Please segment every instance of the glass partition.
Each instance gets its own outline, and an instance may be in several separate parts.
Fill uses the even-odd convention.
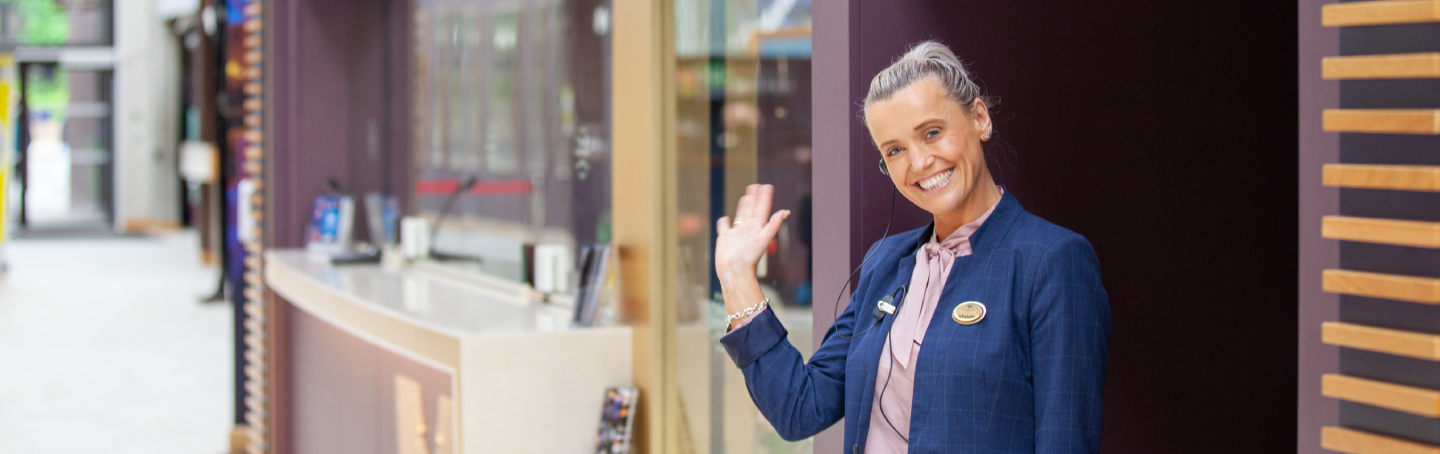
[[[726,331],[726,315],[713,265],[714,226],[719,217],[732,213],[747,184],[760,183],[775,185],[774,209],[793,211],[758,268],[762,287],[774,310],[790,332],[790,340],[807,359],[812,351],[810,306],[814,295],[811,276],[810,2],[802,0],[674,0],[675,88],[678,179],[676,250],[679,264],[678,285],[676,373],[679,392],[680,445],[686,453],[811,453],[811,441],[787,442],[781,439],[752,403],[742,376],[717,341]]]
[[[527,249],[540,244],[562,244],[573,252],[587,245],[609,242],[610,175],[609,159],[609,0],[548,0],[520,2],[487,0],[418,0],[413,14],[413,142],[414,207],[433,222],[435,251],[472,259],[484,273],[516,281],[524,280]]]

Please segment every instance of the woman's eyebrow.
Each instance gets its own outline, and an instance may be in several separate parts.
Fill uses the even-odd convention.
[[[919,130],[933,125],[937,123],[943,124],[945,122],[939,118],[933,118],[922,122],[913,128],[913,130]]]

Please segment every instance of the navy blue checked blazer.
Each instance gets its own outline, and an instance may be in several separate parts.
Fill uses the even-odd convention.
[[[910,453],[1098,453],[1102,422],[1102,390],[1107,368],[1107,349],[1112,320],[1096,254],[1084,237],[1029,214],[1008,191],[984,224],[970,238],[974,254],[956,259],[926,333],[916,366],[909,438]],[[852,339],[845,339],[875,324],[872,314],[878,300],[910,280],[919,247],[931,239],[933,225],[886,238],[869,249],[875,255],[864,265],[853,297],[807,364],[786,338],[787,331],[769,310],[719,340],[744,374],[752,400],[784,439],[799,440],[816,434],[844,418],[846,452],[863,452],[872,411],[880,353],[894,316],[886,316],[879,326]],[[978,323],[963,326],[951,320],[953,307],[967,301],[983,302],[988,314]]]

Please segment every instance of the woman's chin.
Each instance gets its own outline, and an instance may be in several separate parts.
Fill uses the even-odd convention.
[[[962,202],[966,199],[967,192],[957,189],[961,186],[953,184],[958,182],[951,182],[952,186],[946,190],[939,191],[929,194],[922,192],[915,195],[918,201],[917,205],[934,215],[941,215],[958,211],[961,209]]]

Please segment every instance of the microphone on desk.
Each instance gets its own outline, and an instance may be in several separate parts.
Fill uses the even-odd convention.
[[[470,191],[478,181],[478,176],[471,174],[464,177],[454,191],[446,198],[437,216],[435,224],[431,227],[430,238],[430,248],[428,252],[430,258],[439,261],[466,261],[483,262],[482,257],[443,253],[436,249],[434,239],[438,238],[438,233],[443,222],[448,218],[453,205],[460,195]]]

